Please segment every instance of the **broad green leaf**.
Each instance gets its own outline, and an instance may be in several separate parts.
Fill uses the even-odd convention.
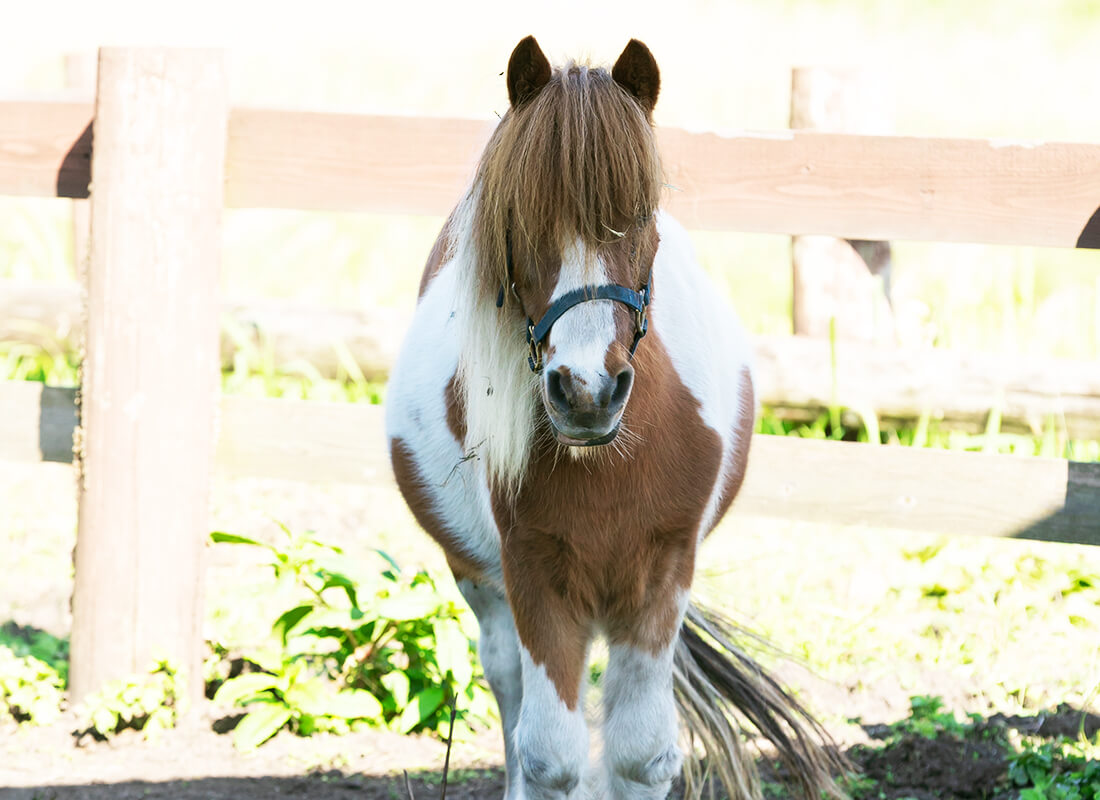
[[[155,711],[163,705],[166,698],[163,691],[159,687],[147,686],[142,691],[138,702],[143,711],[148,715],[152,715]]]
[[[302,736],[309,736],[319,731],[320,727],[318,723],[318,718],[311,714],[303,713],[298,716],[297,721],[297,733]]]
[[[451,619],[442,619],[435,623],[435,651],[436,661],[443,675],[450,671],[459,690],[464,688],[473,677],[473,665],[471,657],[469,640],[457,622]]]
[[[408,703],[410,688],[410,682],[408,676],[403,672],[397,670],[393,670],[382,676],[381,681],[382,685],[390,692],[393,697],[396,709],[403,709]]]
[[[356,593],[356,583],[346,576],[338,573],[326,573],[324,582],[321,591],[336,587],[342,588],[345,592],[353,608],[358,608],[358,603]]]
[[[361,619],[356,617],[352,609],[323,608],[317,607],[309,617],[309,626],[311,630],[326,628],[337,628],[341,629],[356,628],[362,624]]]
[[[395,559],[386,552],[380,549],[376,549],[375,552],[389,564],[396,572],[401,573],[401,568]]]
[[[285,653],[290,656],[307,655],[323,655],[340,653],[344,645],[343,629],[333,628],[318,630],[312,628],[302,634],[293,636],[288,640]]]
[[[403,711],[397,723],[396,728],[400,733],[407,733],[411,731],[432,715],[439,707],[443,703],[444,693],[440,687],[430,686],[420,691]]]
[[[356,719],[365,719],[375,721],[380,721],[382,717],[382,707],[378,699],[368,692],[361,689],[344,689],[335,696],[336,704],[333,708],[333,715],[349,720]]]
[[[284,664],[282,652],[277,647],[271,646],[263,646],[249,653],[246,658],[261,669],[267,672],[276,673],[282,671]]]
[[[261,693],[279,686],[280,681],[277,676],[265,673],[247,673],[228,680],[219,687],[213,699],[214,704],[229,706],[236,705],[245,699],[252,699]]]
[[[314,678],[295,682],[286,692],[285,699],[288,705],[292,708],[314,716],[324,716],[332,713],[335,691],[327,682],[320,678]]]
[[[314,609],[314,605],[304,604],[295,607],[283,613],[275,622],[272,627],[273,632],[279,636],[285,645],[287,640],[288,634]]]
[[[104,707],[99,707],[94,710],[91,715],[91,719],[92,725],[99,734],[105,736],[115,730],[118,724],[119,719],[117,714]]]
[[[439,605],[439,598],[429,591],[409,591],[381,599],[373,608],[380,617],[399,621],[420,619],[426,617],[435,612]]]
[[[255,709],[242,718],[234,730],[233,737],[234,744],[239,750],[250,751],[255,749],[281,729],[291,717],[292,713],[288,707],[281,703],[265,703],[255,707]]]
[[[212,542],[217,543],[242,544],[262,547],[270,549],[269,545],[248,537],[227,533],[228,532],[215,531],[210,534],[210,538]]]

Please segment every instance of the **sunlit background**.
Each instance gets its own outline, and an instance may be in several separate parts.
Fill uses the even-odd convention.
[[[723,3],[690,1],[673,3],[558,3],[533,6],[513,3],[342,3],[282,4],[196,3],[184,11],[147,3],[37,4],[21,9],[21,25],[7,28],[0,54],[0,91],[38,96],[66,88],[65,54],[93,53],[98,44],[199,44],[228,49],[233,103],[244,105],[490,119],[507,107],[502,72],[515,41],[533,32],[554,62],[576,57],[608,64],[632,35],[649,43],[662,69],[662,91],[656,114],[657,124],[700,130],[787,128],[792,66],[852,66],[873,72],[885,87],[883,115],[897,134],[1100,142],[1100,106],[1095,81],[1100,69],[1100,4],[1094,0],[992,0],[907,2],[750,0]],[[1088,358],[1100,355],[1100,279],[1095,252],[902,242],[896,245],[892,291],[901,342]],[[229,298],[276,297],[326,305],[410,308],[422,261],[442,220],[379,215],[243,210],[226,213],[223,288]],[[720,279],[753,332],[782,333],[790,331],[789,239],[781,236],[694,232],[705,266]],[[65,201],[5,199],[0,201],[0,277],[63,282],[72,275],[71,230]]]

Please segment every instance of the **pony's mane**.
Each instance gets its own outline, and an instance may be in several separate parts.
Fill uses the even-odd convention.
[[[630,228],[637,220],[649,217],[656,209],[664,182],[654,134],[646,112],[612,77],[607,69],[569,63],[556,71],[536,96],[507,112],[496,128],[482,156],[474,182],[479,201],[473,215],[473,243],[478,264],[480,290],[494,296],[507,279],[506,238],[510,231],[512,240],[536,251],[541,247],[562,248],[577,242],[590,252]]]
[[[537,95],[506,112],[482,155],[473,184],[449,222],[449,237],[461,272],[459,304],[464,321],[459,383],[467,422],[466,447],[478,455],[490,485],[514,499],[522,483],[533,442],[540,435],[537,423],[538,379],[528,368],[524,325],[520,310],[508,302],[502,310],[495,305],[498,292],[507,282],[507,238],[527,249],[553,248],[559,253],[578,246],[590,256],[656,210],[663,182],[655,138],[647,113],[604,69],[570,64],[556,71]]]

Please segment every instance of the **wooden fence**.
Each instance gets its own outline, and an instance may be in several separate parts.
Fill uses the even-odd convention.
[[[87,348],[83,394],[28,384],[0,383],[0,458],[39,462],[76,460],[81,470],[72,685],[77,696],[107,678],[139,669],[153,649],[164,647],[197,665],[198,580],[206,528],[192,510],[206,506],[212,464],[233,474],[316,480],[390,482],[378,407],[216,397],[217,305],[212,289],[222,206],[302,208],[444,215],[458,198],[492,126],[488,122],[226,108],[224,66],[216,52],[108,49],[100,52],[97,102],[0,102],[0,194],[79,198],[91,196],[91,253],[87,278]],[[720,134],[664,129],[658,133],[673,192],[668,207],[690,227],[873,239],[922,239],[1068,247],[1100,247],[1100,145],[868,136],[786,131]],[[826,522],[1100,544],[1100,464],[759,437],[736,511]],[[164,630],[150,629],[152,613]]]

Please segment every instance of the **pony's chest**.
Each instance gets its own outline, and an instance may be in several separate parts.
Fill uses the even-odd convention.
[[[721,460],[721,443],[717,436],[703,436],[697,441],[686,441],[660,451],[650,446],[625,455],[614,451],[576,457],[562,452],[544,454],[534,460],[520,494],[508,517],[509,528],[536,531],[569,543],[588,542],[602,543],[612,551],[656,538],[683,533],[694,536],[715,487]]]

